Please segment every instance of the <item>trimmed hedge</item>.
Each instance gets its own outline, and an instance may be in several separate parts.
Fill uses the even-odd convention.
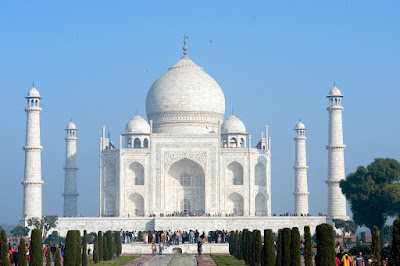
[[[18,266],[27,266],[28,264],[27,258],[26,245],[25,239],[22,237],[20,240],[20,242],[18,248],[19,257]]]
[[[99,250],[98,248],[99,256],[99,261],[102,261],[104,257],[103,252],[103,235],[102,231],[99,231],[98,234],[98,244]]]
[[[289,265],[294,266],[299,266],[301,265],[300,248],[300,233],[298,228],[297,227],[293,227],[291,231],[291,244],[290,248],[291,264]]]
[[[333,227],[330,224],[324,223],[316,226],[317,242],[317,254],[315,259],[316,263],[316,266],[336,266],[335,257],[335,240]]]
[[[43,266],[43,257],[42,252],[43,248],[42,239],[42,233],[40,229],[33,229],[31,235],[31,249],[30,256],[31,260],[30,261],[30,265],[41,266]]]
[[[6,233],[4,229],[2,229],[0,233],[0,266],[9,266],[10,264],[9,258],[8,255],[8,243]]]
[[[88,263],[87,258],[88,260],[87,255],[87,245],[88,239],[87,232],[88,231],[84,230],[84,234],[82,246],[82,266],[87,266]]]
[[[69,230],[67,233],[65,246],[64,251],[64,257],[63,266],[75,266],[76,258],[75,258],[77,254],[76,253],[76,234],[74,230]]]
[[[393,227],[392,236],[393,237],[392,242],[392,248],[391,253],[392,257],[391,261],[392,265],[400,265],[400,219],[396,219],[393,223]]]
[[[291,229],[289,228],[284,228],[282,231],[282,266],[290,266],[291,261],[290,252],[291,234]]]
[[[282,266],[282,250],[283,242],[282,233],[282,229],[279,229],[278,232],[278,238],[277,249],[276,264],[274,265],[278,266]]]
[[[116,256],[119,257],[121,255],[122,251],[122,243],[121,236],[119,231],[115,231],[114,234],[114,240],[116,247]]]
[[[313,266],[313,251],[312,238],[310,228],[309,226],[305,226],[304,229],[304,239],[305,245],[304,243],[305,261],[305,266]]]
[[[261,264],[262,243],[261,236],[261,231],[259,230],[253,230],[253,244],[254,258],[253,265],[260,266]]]
[[[273,231],[270,229],[266,229],[268,230],[264,230],[264,260],[263,265],[267,266],[271,265],[274,266],[276,263],[276,253],[274,240]]]

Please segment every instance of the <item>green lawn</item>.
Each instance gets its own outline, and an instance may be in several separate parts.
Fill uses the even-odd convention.
[[[100,263],[96,264],[93,261],[93,259],[89,259],[88,261],[88,265],[119,265],[123,265],[137,258],[139,256],[121,256],[118,258],[113,260],[107,261],[101,261]]]
[[[232,256],[211,256],[212,258],[218,266],[223,265],[221,266],[228,265],[246,265],[244,261],[245,260],[238,260],[236,259]]]

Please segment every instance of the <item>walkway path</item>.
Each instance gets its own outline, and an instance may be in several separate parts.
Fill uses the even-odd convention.
[[[196,255],[187,255],[178,254],[174,255],[142,255],[142,256],[127,264],[124,265],[127,266],[134,266],[138,265],[149,266],[159,266],[163,265],[170,266],[196,266],[197,264]],[[212,265],[210,264],[199,264],[202,265]]]
[[[211,257],[210,255],[199,255],[201,256],[197,256],[197,265],[202,266],[212,266],[217,265]]]

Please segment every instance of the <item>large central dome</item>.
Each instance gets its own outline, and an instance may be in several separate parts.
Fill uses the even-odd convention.
[[[154,82],[147,95],[146,102],[146,112],[149,121],[153,119],[153,132],[158,133],[210,133],[214,128],[217,132],[218,122],[222,125],[225,109],[225,99],[222,90],[216,81],[185,55],[180,60],[158,79]]]

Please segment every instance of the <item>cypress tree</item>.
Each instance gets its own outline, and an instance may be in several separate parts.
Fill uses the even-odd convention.
[[[42,252],[43,248],[42,239],[42,234],[40,229],[33,229],[31,235],[31,249],[30,256],[31,260],[30,261],[30,265],[41,266],[43,266],[43,259]]]
[[[298,228],[297,227],[293,227],[291,231],[291,246],[290,250],[291,262],[290,266],[299,266],[301,265],[300,250],[300,233]]]
[[[253,236],[253,232],[249,230],[248,233],[248,237],[249,239],[247,245],[247,251],[248,263],[249,265],[253,265],[254,263],[254,259],[253,244],[254,240]]]
[[[276,263],[276,253],[275,249],[274,238],[273,233],[271,229],[266,229],[268,230],[264,230],[264,265],[267,266],[274,266]]]
[[[64,251],[64,258],[63,265],[66,266],[75,266],[75,264],[76,258],[75,260],[76,254],[76,234],[74,230],[69,230],[67,233],[65,246]]]
[[[4,229],[1,229],[0,238],[0,266],[9,266],[10,264],[9,258],[8,255],[8,246],[6,233]]]
[[[76,251],[75,256],[75,266],[80,266],[82,262],[81,263],[82,255],[82,245],[81,241],[80,232],[79,230],[75,230],[75,247]]]
[[[52,264],[51,255],[50,251],[49,253],[46,257],[46,266],[51,266]]]
[[[103,252],[103,235],[102,231],[99,231],[98,234],[98,239],[99,255],[99,261],[102,261],[104,257]]]
[[[242,250],[242,256],[246,264],[248,264],[248,244],[249,240],[248,229],[244,229],[242,235],[242,245],[243,243]]]
[[[88,264],[87,259],[87,232],[88,231],[84,230],[84,236],[82,246],[83,246],[82,249],[82,266],[86,266]]]
[[[261,261],[262,245],[261,233],[260,230],[255,230],[253,231],[253,235],[254,259],[254,265],[259,266],[261,265]]]
[[[108,259],[109,260],[113,259],[114,253],[115,255],[116,248],[112,233],[112,231],[107,231],[107,240],[108,256],[107,255]]]
[[[380,240],[378,228],[379,227],[375,226],[373,227],[372,238],[372,254],[370,254],[374,256],[375,263],[374,266],[380,266],[381,264],[380,249],[381,251],[380,244]]]
[[[282,266],[282,244],[283,246],[282,240],[283,242],[282,233],[282,229],[279,229],[278,232],[278,236],[277,251],[276,262],[276,266]]]
[[[22,237],[20,240],[20,242],[18,248],[19,257],[18,266],[27,266],[27,259],[26,246],[25,239]]]
[[[234,237],[234,232],[232,231],[230,232],[229,243],[229,254],[232,255],[233,255],[233,245],[234,239],[235,235]]]
[[[283,242],[282,249],[282,266],[290,266],[291,259],[290,256],[291,238],[291,229],[289,228],[284,228],[282,231],[282,238]]]
[[[108,256],[107,241],[106,236],[103,236],[102,240],[103,248],[103,260],[106,261],[108,260]]]
[[[61,249],[57,248],[55,253],[54,266],[61,266],[61,257],[60,250]]]
[[[239,260],[243,260],[243,232],[241,231],[240,230],[238,234],[238,238],[237,255],[238,255],[237,259]]]
[[[324,223],[317,226],[316,230],[317,236],[317,251],[316,262],[316,266],[336,266],[335,259],[335,243],[334,232],[333,228],[330,224]]]
[[[313,266],[313,262],[312,239],[310,228],[309,226],[305,226],[304,229],[304,237],[305,245],[304,249],[305,255],[305,266]]]
[[[119,257],[121,255],[122,251],[122,243],[121,236],[119,231],[115,231],[114,234],[114,240],[116,248],[116,256]]]
[[[99,258],[99,248],[98,235],[96,234],[94,234],[94,241],[93,256],[93,260],[95,264],[99,263],[100,259]]]
[[[379,241],[380,239],[380,247],[382,248],[384,245],[384,239],[385,235],[383,230],[380,230],[380,235],[379,233],[380,237]]]
[[[396,219],[393,223],[392,240],[392,249],[391,253],[392,257],[391,262],[392,264],[390,265],[400,265],[400,219]]]

